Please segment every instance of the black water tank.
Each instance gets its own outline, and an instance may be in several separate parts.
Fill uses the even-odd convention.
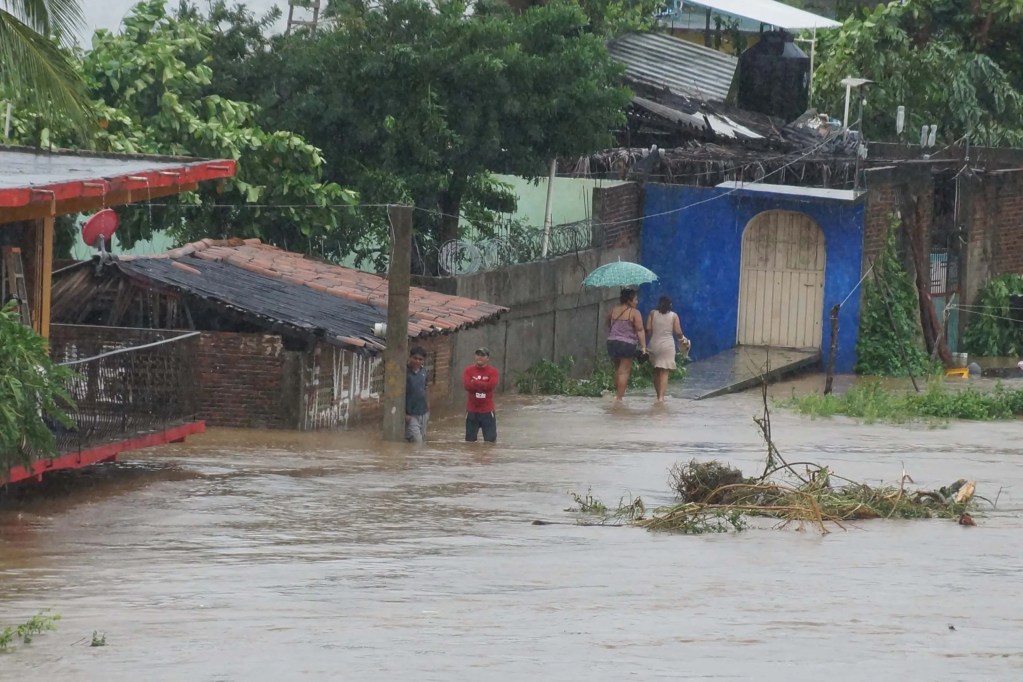
[[[808,106],[808,94],[810,70],[810,59],[793,41],[793,35],[780,31],[762,33],[757,43],[743,52],[739,57],[737,103],[740,108],[775,116],[791,122],[804,113]]]

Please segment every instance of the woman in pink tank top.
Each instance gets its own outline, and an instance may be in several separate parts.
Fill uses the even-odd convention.
[[[627,387],[633,361],[638,347],[642,353],[646,354],[646,339],[642,316],[638,310],[638,295],[635,289],[622,289],[619,303],[609,311],[607,319],[608,330],[607,349],[615,370],[616,400],[621,401]]]

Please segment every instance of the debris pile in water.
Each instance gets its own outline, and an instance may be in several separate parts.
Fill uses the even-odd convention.
[[[910,491],[904,486],[909,477],[905,475],[899,485],[874,487],[837,476],[828,467],[804,463],[805,474],[785,465],[789,481],[776,480],[769,474],[759,478],[743,478],[738,470],[715,461],[699,462],[694,460],[686,464],[677,464],[671,471],[671,483],[678,496],[675,504],[654,511],[651,517],[632,521],[637,525],[653,530],[686,531],[700,518],[733,514],[777,518],[784,525],[794,522],[811,524],[828,533],[828,524],[842,525],[846,521],[885,518],[959,518],[974,506],[976,483],[962,480],[935,491],[920,490]]]
[[[676,463],[670,471],[670,485],[677,495],[672,505],[655,509],[648,518],[645,506],[639,498],[612,511],[588,492],[585,498],[574,496],[579,507],[567,511],[585,512],[601,517],[601,524],[640,526],[652,530],[686,533],[724,532],[744,529],[750,517],[766,517],[778,520],[781,526],[810,524],[827,534],[831,525],[844,528],[844,522],[871,519],[891,519],[942,518],[957,519],[960,525],[976,525],[970,513],[977,498],[995,504],[977,495],[975,482],[962,479],[937,490],[907,490],[906,483],[915,483],[904,469],[899,484],[874,487],[836,475],[829,467],[809,462],[788,463],[773,442],[766,381],[762,385],[763,416],[753,418],[766,444],[766,467],[760,477],[746,478],[740,470],[717,461]]]

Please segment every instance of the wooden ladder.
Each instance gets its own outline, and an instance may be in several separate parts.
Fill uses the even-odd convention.
[[[9,296],[17,299],[22,323],[31,328],[31,308],[30,308],[22,258],[21,249],[16,247],[2,247],[4,272],[3,283],[3,298],[2,302],[6,302]]]
[[[305,26],[310,27],[312,33],[316,32],[318,25],[320,9],[320,0],[289,0],[289,8],[285,35],[290,34],[294,27]],[[301,20],[295,18],[295,12],[296,8],[303,10],[312,12],[312,16],[311,20]]]

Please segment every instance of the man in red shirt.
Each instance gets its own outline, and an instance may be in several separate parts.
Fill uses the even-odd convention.
[[[499,371],[490,364],[490,351],[484,347],[475,350],[475,362],[463,370],[463,385],[467,393],[466,436],[465,441],[476,442],[481,428],[485,442],[496,442],[497,430],[493,393],[499,381]]]

